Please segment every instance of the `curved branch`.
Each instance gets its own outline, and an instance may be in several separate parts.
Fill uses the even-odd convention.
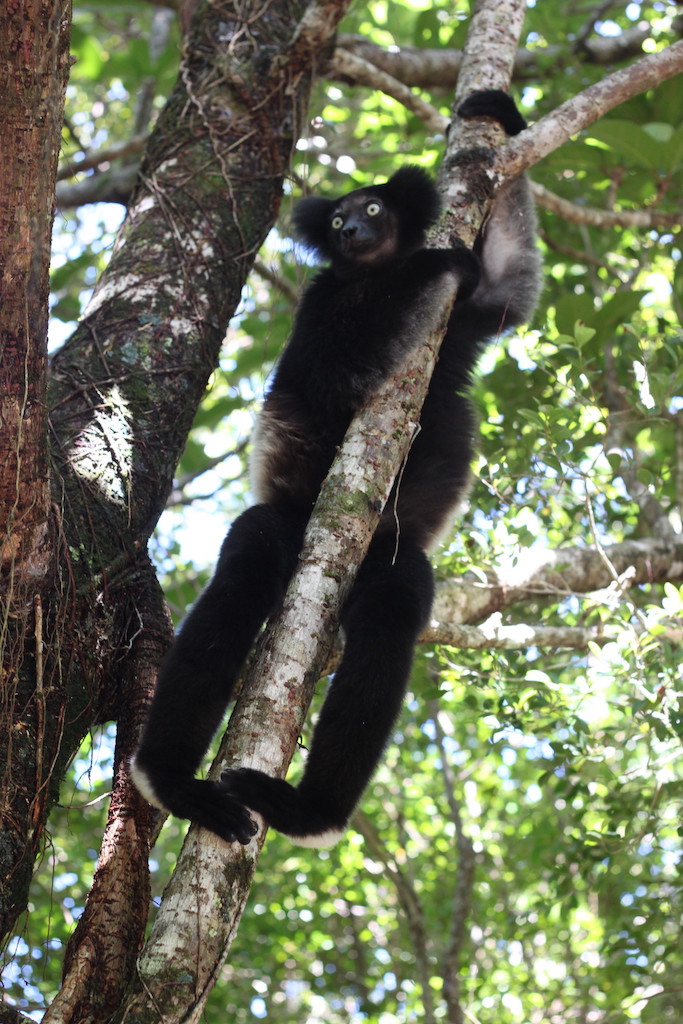
[[[74,159],[70,158],[63,162],[59,169],[57,176],[58,181],[73,177],[84,171],[93,169],[111,161],[121,159],[130,155],[139,153],[143,151],[148,140],[147,132],[132,136],[128,139],[105,148],[84,153],[81,159]]]
[[[669,227],[683,224],[683,209],[673,213],[664,213],[656,209],[612,211],[580,206],[559,196],[543,186],[534,182],[532,186],[533,195],[538,205],[560,216],[569,222],[602,228],[615,227],[628,227],[648,229],[659,227]]]
[[[339,48],[335,53],[334,62],[335,76],[347,81],[378,90],[394,98],[424,122],[433,132],[444,133],[448,126],[450,119],[441,113],[433,106],[414,93],[410,88],[401,81],[382,70],[376,65],[349,51]]]
[[[405,87],[420,88],[440,88],[450,91],[454,89],[462,62],[462,51],[446,49],[433,49],[405,46],[391,51],[360,36],[341,33],[337,38],[337,45],[324,71],[325,78],[344,79],[344,62],[349,54],[395,79],[399,80]]]
[[[430,939],[422,904],[414,885],[406,872],[402,870],[390,854],[373,824],[363,812],[357,810],[352,817],[352,825],[364,838],[372,857],[381,863],[387,876],[393,884],[400,904],[403,910],[412,942],[416,970],[422,990],[424,1018],[425,1024],[434,1024],[435,1018],[432,992],[430,986],[430,979],[432,972],[430,961]]]
[[[260,258],[254,261],[253,270],[262,278],[274,286],[294,307],[298,299],[299,293],[299,289],[288,281],[283,275],[279,274],[273,270],[265,263]]]

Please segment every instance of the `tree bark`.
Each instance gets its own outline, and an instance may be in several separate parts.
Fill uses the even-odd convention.
[[[117,724],[114,779],[108,817],[96,870],[83,912],[68,943],[63,964],[64,986],[43,1017],[44,1024],[59,1024],[70,1021],[108,1021],[119,1005],[143,944],[150,903],[150,885],[148,860],[153,812],[130,781],[127,766],[137,741],[139,724],[144,718],[156,679],[157,668],[172,639],[172,627],[161,589],[152,564],[143,559],[135,580],[129,579],[128,604],[136,629],[120,673],[122,698]]]
[[[0,135],[5,156],[0,163],[0,512],[2,522],[0,600],[0,654],[2,661],[2,711],[0,717],[0,782],[3,792],[0,850],[0,935],[11,926],[22,905],[41,835],[52,764],[43,749],[46,736],[53,737],[64,703],[52,686],[43,655],[54,623],[47,598],[54,571],[53,537],[50,529],[46,399],[46,347],[48,312],[50,243],[54,211],[53,200],[69,63],[68,48],[71,8],[69,0],[29,0],[21,5],[11,4],[3,14],[0,36]]]
[[[267,6],[255,1],[239,5],[204,3],[195,16],[178,83],[150,140],[134,199],[107,271],[102,275],[80,327],[54,358],[49,396],[60,596],[34,620],[59,634],[40,660],[40,636],[9,651],[10,671],[25,682],[26,693],[45,695],[39,679],[51,677],[49,714],[39,700],[33,712],[23,690],[21,702],[32,715],[24,732],[15,727],[11,782],[22,796],[12,804],[11,837],[0,848],[2,879],[12,879],[12,903],[6,907],[3,924],[9,929],[24,904],[36,843],[65,765],[93,723],[118,716],[123,659],[139,626],[127,600],[139,572],[139,558],[171,487],[174,469],[250,266],[279,209],[283,176],[306,116],[312,65],[346,6],[346,0],[321,5],[297,0]],[[18,42],[2,67],[23,67],[24,54]],[[41,455],[34,458],[37,478],[47,457],[43,431]],[[24,380],[24,356],[13,356],[12,367],[21,366],[20,383]],[[54,195],[44,180],[40,196]],[[18,758],[19,741],[26,742],[26,751]],[[63,621],[55,625],[59,605]]]
[[[146,572],[140,555],[165,503],[179,457],[249,269],[278,212],[283,181],[295,143],[304,130],[313,67],[349,1],[261,3],[253,0],[242,4],[203,3],[195,13],[177,84],[151,137],[131,204],[109,265],[99,282],[80,326],[53,360],[50,394],[50,417],[57,482],[55,493],[69,546],[69,566],[76,590],[71,646],[72,687],[89,685],[92,698],[62,739],[69,754],[95,719],[120,718],[129,695],[125,683],[129,651],[134,650],[141,623],[149,621],[137,581]],[[108,1020],[130,975],[139,946],[141,885],[127,893],[107,867],[88,901],[83,924],[70,944],[65,985],[49,1011],[49,1021]],[[125,835],[130,842],[124,859],[136,870],[147,847],[143,817],[133,827],[130,812],[135,795],[119,788],[121,764],[136,737],[129,734],[117,757],[115,803],[105,837]],[[142,999],[135,1020],[157,1019],[160,1005],[170,1021],[179,1000],[161,978],[156,1000]],[[111,943],[101,941],[102,891],[114,884],[122,899],[106,906]],[[101,969],[109,972],[106,992],[101,983]]]
[[[4,159],[0,167],[0,378],[0,507],[3,511],[2,569],[11,579],[10,586],[43,579],[50,563],[48,532],[49,495],[46,435],[46,345],[48,313],[50,244],[54,211],[53,198],[68,68],[70,3],[60,0],[32,0],[4,16],[0,44],[0,88],[3,99],[0,115],[0,129],[5,155],[21,154],[21,159]]]

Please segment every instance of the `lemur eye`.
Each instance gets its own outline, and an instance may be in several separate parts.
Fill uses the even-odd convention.
[[[372,217],[376,216],[381,213],[382,207],[380,203],[376,201],[372,201],[367,204],[366,208],[366,212],[368,216]]]
[[[331,225],[334,230],[339,230],[343,225],[344,221],[342,215],[336,215],[332,218]]]

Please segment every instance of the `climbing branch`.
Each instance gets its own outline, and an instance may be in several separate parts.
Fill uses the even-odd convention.
[[[531,126],[526,132],[509,142],[504,152],[498,155],[498,161],[508,174],[517,174],[529,168],[615,107],[670,78],[683,72],[683,41],[678,41],[662,51],[648,55],[610,75],[579,93]]]
[[[309,523],[297,571],[290,584],[281,609],[260,640],[249,673],[212,771],[214,777],[224,765],[240,764],[260,769],[272,776],[283,776],[289,763],[315,686],[330,650],[338,612],[364,556],[401,462],[409,449],[440,342],[448,322],[457,286],[456,276],[448,273],[421,297],[421,334],[404,365],[386,382],[354,420],[324,484]],[[235,934],[265,831],[263,827],[249,847],[230,846],[192,826],[138,968],[144,989],[137,992],[131,1010],[162,999],[170,1020],[185,1020],[190,1006],[194,1015],[200,1013],[219,963],[206,956],[188,980],[175,985],[173,1015],[166,991],[166,975],[157,968],[169,950],[190,963],[199,938],[225,955]],[[494,86],[507,86],[504,56],[513,54],[525,8],[523,0],[479,0],[471,31],[471,68],[462,70],[463,82],[471,87],[472,75],[481,73],[486,47],[492,45],[489,15],[496,10],[504,23],[504,32],[496,40],[500,62],[485,72],[485,81]],[[197,919],[196,889],[202,892],[201,921]]]

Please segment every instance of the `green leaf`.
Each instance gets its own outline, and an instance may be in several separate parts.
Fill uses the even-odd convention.
[[[588,136],[606,144],[616,158],[625,158],[627,163],[652,169],[661,166],[661,157],[663,150],[659,143],[639,125],[628,121],[613,119],[603,119],[587,129]]]

